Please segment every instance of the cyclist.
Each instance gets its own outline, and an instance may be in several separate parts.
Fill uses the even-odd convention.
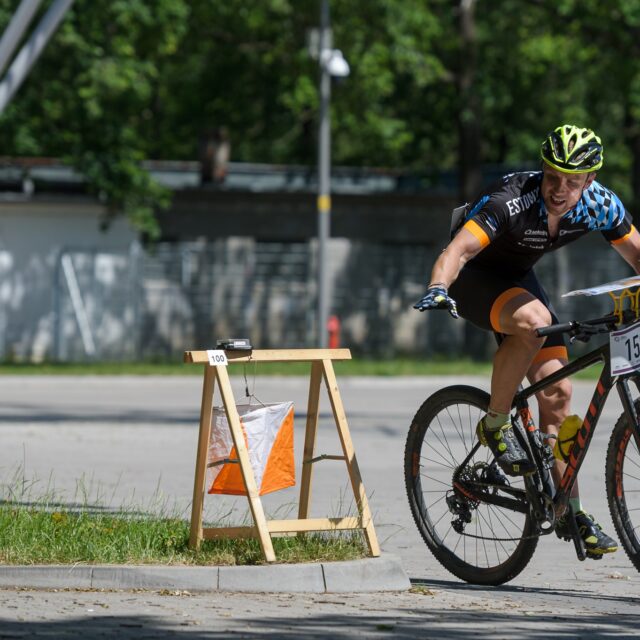
[[[495,332],[500,343],[494,357],[489,410],[476,427],[480,442],[491,449],[503,471],[510,475],[524,475],[534,470],[511,428],[510,411],[514,395],[525,376],[532,383],[558,370],[569,361],[564,336],[537,337],[534,329],[559,322],[548,297],[533,271],[533,266],[544,254],[576,240],[590,231],[600,231],[604,237],[636,271],[640,273],[640,235],[633,225],[631,217],[617,196],[594,179],[603,162],[603,148],[600,138],[591,130],[565,124],[550,132],[541,145],[542,171],[510,174],[484,192],[472,203],[456,210],[461,216],[450,242],[435,262],[426,295],[413,307],[422,311],[437,308],[447,309],[453,317],[461,316],[483,329]],[[537,394],[540,427],[545,433],[557,435],[559,424],[570,414],[571,382],[565,379]],[[576,483],[569,501],[589,556],[594,558],[617,550],[617,545],[583,509]],[[563,461],[556,461],[552,474],[557,485],[567,465]],[[568,537],[567,523],[561,521],[556,531],[560,537]]]

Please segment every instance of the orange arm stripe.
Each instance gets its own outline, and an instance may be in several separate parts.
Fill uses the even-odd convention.
[[[497,297],[492,306],[490,312],[490,322],[493,329],[498,333],[502,333],[502,331],[499,320],[502,310],[507,303],[514,298],[524,293],[530,293],[522,287],[513,287],[505,291]]]
[[[565,346],[555,346],[545,347],[543,346],[533,360],[532,364],[540,363],[556,359],[564,360],[568,361],[568,353]]]
[[[474,220],[468,220],[463,227],[475,236],[478,240],[483,248],[487,246],[490,242],[489,236],[487,234]]]
[[[611,242],[612,245],[617,245],[622,243],[626,241],[632,234],[636,229],[635,229],[634,225],[632,225],[630,231],[622,237],[612,241]]]

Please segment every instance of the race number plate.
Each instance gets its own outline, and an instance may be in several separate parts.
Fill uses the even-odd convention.
[[[611,375],[618,375],[640,370],[640,322],[637,322],[630,326],[610,333],[610,353]]]
[[[215,366],[227,366],[228,362],[226,354],[224,350],[207,350],[207,354],[210,365]]]

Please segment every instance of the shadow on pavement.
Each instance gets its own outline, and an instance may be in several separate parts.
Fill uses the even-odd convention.
[[[511,594],[532,594],[559,599],[576,599],[582,601],[592,599],[601,602],[609,601],[627,605],[640,605],[640,596],[632,595],[626,595],[604,594],[600,592],[579,589],[543,587],[527,587],[504,585],[498,587],[475,585],[459,582],[440,580],[411,578],[410,583],[416,587],[435,588],[460,591],[470,594],[477,593],[489,598],[493,592],[498,596],[503,596]],[[636,637],[640,637],[640,629]]]
[[[29,424],[43,424],[53,427],[72,425],[77,423],[88,424],[102,424],[106,422],[124,423],[128,426],[139,424],[152,424],[164,426],[198,426],[200,417],[197,408],[193,410],[170,411],[165,409],[159,410],[136,409],[120,410],[100,407],[93,411],[65,411],[45,410],[29,405],[13,405],[3,407],[0,411],[0,428],[14,428],[18,425]],[[406,429],[408,430],[410,418],[403,413],[383,415],[385,422],[373,425],[367,423],[366,427],[368,431],[372,429],[385,435],[396,435],[398,430],[388,427],[388,421],[406,419]],[[373,415],[369,412],[349,411],[349,421],[355,422],[361,419],[370,420]],[[334,418],[332,412],[320,411],[319,420],[332,422]],[[295,417],[302,424],[307,420],[306,412],[296,412]]]
[[[351,638],[392,638],[401,640],[428,639],[458,639],[494,640],[501,638],[532,640],[548,640],[551,629],[555,640],[582,638],[593,640],[637,637],[637,631],[640,626],[640,616],[622,615],[566,617],[546,613],[485,611],[481,608],[465,609],[435,609],[416,607],[408,611],[389,610],[379,614],[347,615],[330,613],[300,617],[266,617],[222,618],[209,610],[210,621],[194,618],[187,621],[174,623],[149,616],[99,616],[50,621],[11,621],[0,618],[0,638],[25,638],[45,636],[59,638],[99,638],[116,636],[125,640],[136,638],[173,638],[188,640],[198,640],[208,638],[264,638],[273,640],[283,638],[330,638],[336,640]]]
[[[126,423],[127,427],[137,423],[163,425],[180,425],[197,426],[199,422],[199,415],[197,411],[158,411],[141,409],[119,410],[109,410],[102,408],[93,412],[73,411],[44,411],[29,406],[19,407],[13,404],[11,409],[4,408],[0,413],[0,427],[9,427],[13,428],[17,425],[38,423],[54,427],[77,423],[89,424],[93,423],[100,424],[107,422]]]

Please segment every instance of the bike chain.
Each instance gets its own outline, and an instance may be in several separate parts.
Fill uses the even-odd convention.
[[[541,536],[548,535],[554,531],[556,527],[550,527],[549,529],[541,531],[535,534],[527,536],[522,536],[515,538],[501,538],[480,536],[464,532],[458,533],[458,535],[483,540],[501,542],[508,542],[512,541],[514,542],[536,538],[540,538]],[[504,489],[504,486],[500,484],[483,483],[475,481],[477,485],[481,485],[482,487]],[[476,501],[478,505],[482,501]],[[476,510],[477,506],[473,509]]]

